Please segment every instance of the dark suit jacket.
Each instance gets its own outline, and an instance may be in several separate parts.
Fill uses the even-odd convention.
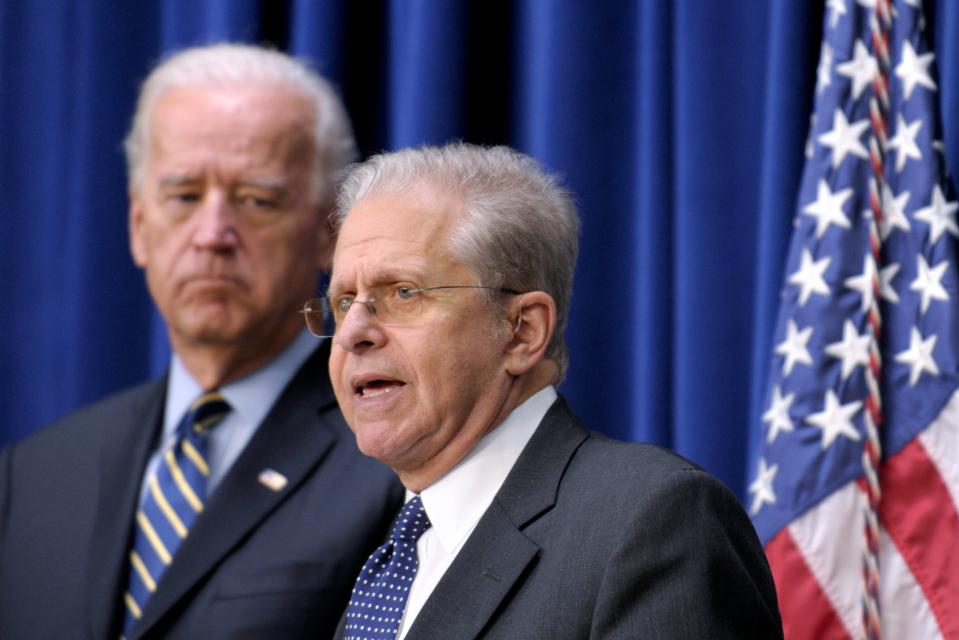
[[[206,504],[169,566],[130,638],[329,638],[347,602],[356,575],[371,550],[379,544],[402,499],[402,488],[388,468],[358,452],[354,438],[337,409],[327,375],[328,345],[324,345],[304,364]],[[133,520],[143,468],[158,442],[166,381],[161,379],[117,395],[70,416],[0,454],[0,638],[118,638],[122,621],[122,595],[127,586]],[[277,493],[258,483],[258,475],[267,466],[285,475],[289,483]]]
[[[736,498],[724,485],[691,463],[670,452],[649,445],[620,443],[586,430],[561,398],[553,405],[508,476],[505,483],[410,628],[406,640],[494,638],[498,639],[663,638],[782,638],[774,584],[763,552],[751,524]]]

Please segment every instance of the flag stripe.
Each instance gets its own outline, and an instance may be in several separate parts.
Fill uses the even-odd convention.
[[[889,535],[899,550],[926,596],[945,637],[959,638],[959,620],[955,614],[955,601],[959,592],[959,558],[953,547],[959,539],[959,518],[941,476],[918,440],[914,440],[881,467],[881,475],[884,494],[880,509],[881,520]],[[934,544],[950,540],[953,544]]]
[[[857,553],[858,537],[852,534],[862,527],[862,508],[865,497],[859,482],[852,482],[833,494],[774,538],[766,548],[779,591],[784,627],[793,631],[785,633],[787,640],[826,637],[862,637],[859,620],[861,613],[858,597],[861,577],[857,563],[842,562],[848,553]],[[930,640],[942,637],[925,595],[895,545],[883,529],[880,533],[881,555],[882,634],[890,638],[921,638]],[[843,628],[841,632],[826,625],[830,618]],[[805,583],[807,579],[815,581],[815,588]]]
[[[959,467],[956,463],[959,457],[959,424],[959,392],[956,392],[928,429],[921,434],[920,439],[927,454],[936,466],[951,497],[954,508],[959,512]]]
[[[926,640],[938,640],[942,637],[932,611],[921,588],[916,582],[905,561],[885,531],[881,530],[880,539],[881,637],[892,639],[911,638]]]
[[[865,494],[855,482],[851,482],[828,496],[816,507],[793,522],[787,528],[796,546],[849,635],[858,638],[861,627],[861,566],[859,562],[864,514]],[[797,624],[808,624],[804,614],[795,619]]]
[[[789,640],[815,640],[831,638],[848,638],[849,634],[810,569],[788,530],[783,529],[766,545],[766,551],[777,587],[780,612],[783,620],[785,638]]]

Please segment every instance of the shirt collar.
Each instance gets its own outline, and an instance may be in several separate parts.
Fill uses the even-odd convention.
[[[249,375],[223,386],[219,390],[232,408],[232,414],[242,416],[244,422],[257,425],[262,421],[283,389],[305,361],[319,346],[320,341],[304,328],[289,345],[276,357],[264,366]],[[179,422],[193,401],[205,391],[185,368],[179,356],[173,355],[168,379],[163,431],[164,440],[172,437]]]
[[[483,437],[469,454],[440,479],[422,491],[420,495],[436,536],[446,553],[452,553],[462,544],[493,500],[519,456],[557,396],[555,389],[550,385],[536,393],[511,412],[504,422]],[[415,495],[408,491],[407,499]]]

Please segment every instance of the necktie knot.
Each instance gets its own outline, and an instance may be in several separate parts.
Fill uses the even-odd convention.
[[[180,428],[186,431],[181,435],[185,435],[191,431],[198,434],[202,434],[225,417],[231,409],[230,405],[218,391],[210,391],[197,398],[191,405]]]
[[[402,540],[415,543],[431,525],[424,508],[420,497],[416,496],[405,505],[394,521],[390,536],[391,540],[398,541]]]
[[[422,504],[421,498],[417,496],[406,504],[395,519],[388,540],[371,554],[357,579],[347,610],[344,640],[395,640],[404,614],[407,599],[418,568],[416,542],[431,525]]]

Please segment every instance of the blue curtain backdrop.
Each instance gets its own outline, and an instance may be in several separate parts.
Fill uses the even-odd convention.
[[[811,107],[823,12],[818,3],[790,0],[506,1],[204,0],[81,1],[0,0],[0,275],[4,284],[0,331],[0,445],[25,436],[51,420],[120,388],[162,373],[169,357],[165,333],[127,251],[125,173],[120,149],[140,79],[163,53],[184,45],[226,40],[268,43],[309,59],[340,88],[350,109],[363,153],[455,139],[516,146],[564,175],[579,199],[584,223],[569,332],[574,360],[563,390],[590,425],[622,439],[650,441],[672,447],[716,473],[742,496],[749,481],[770,343]],[[953,167],[959,166],[959,2],[926,3],[938,61],[946,147]]]

